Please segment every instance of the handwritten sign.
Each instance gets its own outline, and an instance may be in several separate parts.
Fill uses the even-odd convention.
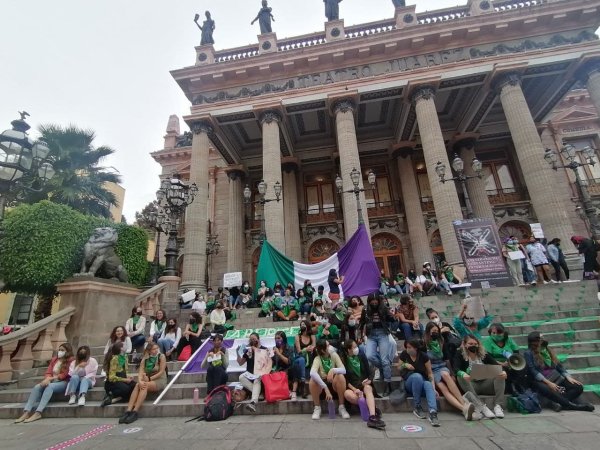
[[[234,287],[241,286],[243,281],[242,278],[242,272],[235,272],[231,273],[225,273],[223,277],[223,287],[228,288]]]

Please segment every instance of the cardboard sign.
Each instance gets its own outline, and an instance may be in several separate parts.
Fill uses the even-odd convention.
[[[181,295],[181,298],[184,303],[188,303],[194,300],[195,298],[195,290],[191,290],[186,292]]]
[[[525,257],[524,253],[520,250],[516,250],[518,251],[512,251],[508,252],[508,257],[509,255],[510,260],[520,260],[525,258]]]
[[[243,281],[242,276],[242,272],[235,272],[231,273],[225,273],[223,277],[223,287],[226,288],[237,287],[242,285]]]
[[[530,224],[530,226],[533,236],[537,239],[542,239],[545,237],[544,234],[542,227],[540,223],[532,223],[534,224]]]
[[[254,349],[254,370],[253,375],[258,376],[266,375],[271,372],[272,366],[272,360],[269,354],[269,350],[259,349]]]
[[[466,316],[475,318],[476,321],[486,316],[482,302],[480,298],[473,296],[475,297],[466,298],[463,302],[467,305],[466,312]]]

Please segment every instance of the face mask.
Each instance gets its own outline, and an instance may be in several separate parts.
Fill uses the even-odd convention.
[[[479,348],[479,346],[477,345],[467,346],[467,350],[473,353],[477,353]]]
[[[413,349],[409,349],[411,350],[407,350],[407,354],[411,356],[412,357],[416,356],[417,355],[417,351]]]
[[[441,319],[438,317],[436,317],[432,319],[432,323],[433,321],[434,323],[439,325],[440,323],[441,325]]]
[[[541,346],[545,348],[546,347],[547,347],[549,343],[548,342],[547,340],[541,340],[540,345],[541,343]]]
[[[353,308],[357,307],[358,303],[357,305],[357,302],[351,302],[350,306]]]
[[[168,324],[169,327],[173,327],[176,325],[173,323]]]
[[[79,352],[78,354],[78,358],[81,359],[86,359],[87,355],[86,352]]]
[[[300,327],[301,330],[304,331],[307,329],[306,325],[302,324]]]
[[[359,349],[360,348],[356,347],[352,349],[352,355],[354,356],[358,356],[359,354]]]
[[[276,339],[275,341],[276,345],[276,347],[281,347],[283,343],[284,342],[280,339]]]
[[[348,325],[352,327],[354,327],[356,324],[356,320],[354,319],[349,319],[348,321]]]
[[[436,340],[439,339],[439,333],[431,333],[431,338],[432,340]]]
[[[265,287],[265,283],[263,282],[261,282],[260,285],[261,287]]]
[[[369,304],[370,308],[374,310],[378,308],[379,304],[378,306],[378,303],[374,302],[376,303],[371,303]]]
[[[259,344],[258,343],[256,340],[252,340],[249,342],[250,346],[255,347]]]
[[[194,318],[190,318],[189,321],[190,324],[194,324],[196,323],[196,319]]]
[[[497,343],[505,341],[504,340],[504,335],[502,334],[500,335],[491,335],[491,339],[495,342]]]
[[[62,350],[59,350],[57,353],[58,358],[63,358],[66,354],[66,352]]]
[[[471,325],[474,323],[474,319],[472,318],[464,318],[463,321],[465,324],[466,325],[470,326]]]
[[[250,286],[248,284],[244,284],[244,287],[247,288]]]
[[[141,316],[142,315],[142,311],[136,311],[136,315]]]
[[[217,309],[223,309],[223,305],[219,305],[218,304]]]

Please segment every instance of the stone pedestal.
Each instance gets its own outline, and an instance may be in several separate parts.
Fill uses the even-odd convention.
[[[167,317],[178,317],[180,309],[179,300],[179,290],[181,281],[181,278],[174,276],[164,276],[159,279],[159,283],[164,283],[167,285],[162,296],[161,307],[165,312]]]
[[[210,45],[203,45],[195,47],[196,53],[196,60],[195,65],[204,65],[213,64],[215,61],[215,51],[213,45],[209,44]]]
[[[400,7],[396,8],[395,13],[396,29],[402,29],[411,26],[418,25],[418,22],[416,14],[416,5],[408,5],[410,6]]]
[[[278,51],[277,42],[277,37],[275,33],[267,33],[258,35],[259,48],[259,54],[262,54],[276,52]]]
[[[118,325],[124,325],[135,303],[135,298],[142,292],[132,285],[98,278],[84,277],[67,279],[64,283],[56,285],[61,297],[60,308],[62,309],[72,306],[76,308],[75,312],[65,329],[67,340],[75,349],[83,344],[92,347],[104,346],[113,328]]]
[[[329,43],[337,40],[341,40],[345,39],[344,19],[336,20],[325,22],[325,27],[326,39]]]

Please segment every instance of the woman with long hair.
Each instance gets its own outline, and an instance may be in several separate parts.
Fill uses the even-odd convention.
[[[476,380],[471,377],[471,370],[474,364],[499,365],[499,363],[488,354],[479,339],[472,335],[468,335],[463,338],[461,346],[455,354],[453,365],[456,372],[458,383],[461,388],[465,393],[465,398],[475,405],[476,411],[485,417],[490,419],[495,418],[504,418],[504,414],[502,406],[503,402],[507,376],[506,372],[502,371],[496,378],[490,379]],[[494,395],[494,406],[493,411],[489,409],[483,401],[478,397],[480,395]]]
[[[132,349],[132,344],[131,340],[123,326],[117,326],[113,328],[105,347],[103,354],[106,356],[109,352],[112,346],[117,342],[122,342],[126,354],[131,353]]]
[[[452,406],[462,412],[466,420],[472,420],[475,406],[465,400],[451,375],[449,367],[449,357],[441,331],[440,326],[433,322],[429,322],[425,328],[424,341],[428,358],[430,360],[432,372],[434,377],[435,386]]]
[[[203,328],[201,316],[195,312],[191,312],[189,318],[189,322],[186,326],[183,336],[180,340],[175,352],[176,352],[178,356],[187,345],[191,345],[191,354],[193,355],[200,346],[202,342],[200,336]]]
[[[141,407],[149,392],[160,392],[165,388],[167,383],[166,363],[166,357],[160,353],[158,344],[152,342],[148,347],[140,364],[138,375],[138,381],[131,395],[127,409],[123,416],[119,419],[119,423],[129,424],[135,422],[138,418],[138,414]]]
[[[352,296],[349,303],[348,308],[348,316],[346,321],[348,334],[349,339],[358,342],[359,338],[359,333],[360,320],[362,316],[362,312],[364,308],[363,302],[359,296]]]
[[[213,347],[206,355],[201,364],[201,367],[207,370],[206,380],[207,384],[207,396],[215,388],[222,385],[227,384],[228,377],[227,374],[227,369],[229,361],[227,349],[223,347],[223,336],[217,333],[212,339]]]
[[[375,407],[375,400],[372,379],[368,361],[364,353],[361,353],[355,341],[351,340],[347,340],[343,345],[342,360],[346,369],[346,380],[347,384],[344,396],[345,400],[354,405],[358,405],[360,397],[364,397],[366,401],[369,412],[369,416],[367,426],[371,428],[384,429],[386,424],[381,419],[381,411]]]
[[[133,308],[130,318],[126,321],[125,325],[125,329],[127,333],[131,340],[133,348],[136,349],[140,348],[144,345],[146,341],[145,330],[146,322],[146,318],[142,314],[142,308],[139,306]]]
[[[316,339],[313,334],[312,323],[308,320],[304,320],[300,322],[300,330],[297,336],[295,336],[295,351],[296,357],[293,366],[293,378],[291,398],[294,402],[297,398],[297,392],[299,388],[302,397],[306,399],[306,380],[310,377],[309,368],[312,364],[313,353],[316,345]]]
[[[313,421],[321,418],[321,393],[325,391],[325,398],[328,402],[333,400],[332,390],[337,393],[339,403],[338,412],[343,419],[349,419],[350,417],[344,405],[344,395],[347,385],[345,376],[346,370],[339,355],[336,352],[330,353],[328,344],[326,340],[318,340],[316,346],[316,356],[311,367],[310,376],[309,387],[314,407],[312,417]]]
[[[177,325],[177,319],[173,318],[167,320],[166,326],[163,331],[160,338],[157,341],[161,352],[169,359],[174,351],[178,346],[182,336],[181,329]]]
[[[26,404],[23,413],[14,423],[30,423],[41,419],[44,410],[55,393],[64,393],[70,378],[69,375],[69,369],[73,356],[72,346],[68,343],[64,343],[59,346],[57,355],[52,358],[48,367],[44,375],[44,379],[33,387]],[[35,406],[35,412],[32,413]]]
[[[164,310],[160,309],[155,313],[155,319],[151,323],[150,327],[149,342],[158,342],[158,340],[161,336],[165,328],[167,323],[167,319]]]
[[[329,294],[329,298],[333,303],[337,302],[340,298],[341,293],[340,289],[340,285],[344,282],[344,276],[338,276],[337,271],[332,268],[329,272],[328,278]]]
[[[105,358],[104,366],[104,370],[106,374],[106,378],[104,387],[106,394],[100,406],[104,407],[120,401],[128,401],[135,385],[133,377],[127,375],[127,355],[124,350],[123,342],[117,341],[111,348]]]
[[[97,360],[91,356],[90,348],[86,345],[78,348],[74,359],[71,363],[69,369],[70,380],[67,386],[66,395],[70,396],[69,405],[73,405],[76,403],[80,406],[85,406],[86,400],[86,395],[89,389],[95,385],[98,366]]]
[[[370,364],[379,369],[385,384],[385,389],[382,395],[388,397],[391,391],[391,370],[390,331],[388,324],[391,318],[389,310],[385,302],[384,296],[376,292],[369,295],[367,301],[367,307],[363,310],[360,325],[362,331],[362,335],[367,337],[366,354]]]
[[[569,374],[558,360],[555,354],[549,346],[547,341],[540,332],[534,331],[528,335],[528,349],[524,354],[529,374],[533,379],[532,383],[535,390],[543,397],[554,403],[553,408],[558,411],[561,409],[592,412],[595,408],[591,404],[577,401],[583,392],[583,385]]]

